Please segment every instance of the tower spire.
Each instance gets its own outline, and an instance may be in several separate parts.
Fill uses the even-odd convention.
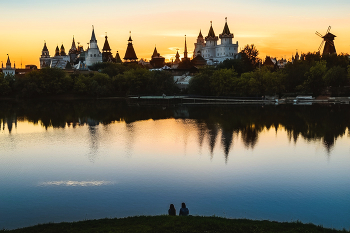
[[[187,47],[186,38],[186,34],[185,37],[185,45],[184,54],[184,58],[187,59],[188,57]]]
[[[94,30],[94,26],[92,24],[92,34],[90,42],[91,44],[91,41],[96,41],[97,42]]]
[[[11,64],[9,56],[9,54],[7,54],[8,58],[6,64],[6,68],[11,68]]]

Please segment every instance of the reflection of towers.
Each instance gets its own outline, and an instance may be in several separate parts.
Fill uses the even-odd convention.
[[[203,143],[207,129],[205,123],[200,121],[197,121],[196,124],[198,132],[199,145],[201,149],[203,144]]]
[[[209,144],[211,155],[213,155],[214,148],[216,143],[216,139],[218,134],[218,128],[216,124],[207,124],[208,129],[209,143]]]
[[[126,128],[127,132],[126,139],[126,148],[127,146],[126,151],[128,156],[131,156],[132,154],[133,147],[135,139],[135,135],[134,137],[135,131],[134,125],[133,123],[127,124],[126,122]]]
[[[93,123],[94,124],[89,124],[88,122],[88,128],[90,135],[90,145],[89,149],[90,149],[88,156],[89,160],[93,163],[97,155],[99,143],[99,137],[97,131],[97,125]]]
[[[241,130],[242,139],[246,147],[249,148],[249,147],[254,148],[258,139],[258,132],[254,126],[252,125],[248,125],[250,126],[247,126]]]
[[[222,128],[222,135],[221,140],[223,147],[225,156],[225,160],[227,163],[228,156],[233,139],[233,131],[232,129],[228,129]]]
[[[6,117],[6,118],[2,120],[3,125],[2,127],[4,131],[5,129],[5,122],[6,122],[9,133],[11,133],[13,128],[13,126],[14,124],[16,129],[17,127],[17,118],[15,114],[14,116]],[[1,127],[1,123],[0,121],[0,125]]]
[[[90,144],[89,148],[90,150],[88,156],[89,160],[92,162],[94,162],[95,158],[96,158],[99,147],[99,136],[97,131],[98,129],[99,122],[90,118],[86,118],[84,119],[79,119],[79,124],[82,125],[86,124],[88,125],[88,129],[90,136]]]
[[[327,152],[329,153],[332,148],[334,145],[335,141],[335,137],[329,133],[326,133],[324,136],[323,140],[323,144],[326,148]]]

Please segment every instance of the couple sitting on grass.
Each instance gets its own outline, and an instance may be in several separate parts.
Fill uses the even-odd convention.
[[[179,212],[179,216],[188,216],[189,214],[189,209],[187,208],[185,203],[182,203],[182,206]],[[170,204],[170,209],[169,207],[168,213],[169,215],[176,216],[176,210],[173,204]]]

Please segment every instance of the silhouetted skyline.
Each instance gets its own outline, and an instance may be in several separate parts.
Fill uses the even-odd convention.
[[[125,2],[117,2],[109,0],[102,2],[87,0],[51,2],[19,0],[14,2],[8,1],[3,3],[1,16],[2,26],[0,49],[0,61],[5,61],[7,52],[18,66],[28,64],[38,65],[38,59],[45,39],[51,52],[58,45],[62,44],[67,48],[71,45],[72,35],[85,48],[90,39],[91,25],[95,25],[96,35],[100,47],[102,47],[106,31],[113,52],[125,53],[126,44],[125,40],[129,35],[129,31],[133,31],[133,42],[139,58],[150,58],[155,44],[159,53],[167,59],[174,57],[177,48],[181,49],[178,53],[183,54],[183,36],[187,34],[187,44],[190,57],[194,48],[194,44],[199,31],[206,35],[209,29],[211,20],[215,29],[220,31],[226,16],[229,20],[230,28],[241,48],[247,44],[255,44],[259,51],[262,59],[267,55],[280,58],[285,57],[291,57],[298,48],[299,53],[317,51],[320,41],[314,32],[319,31],[323,36],[328,26],[332,25],[332,34],[337,35],[336,42],[337,53],[349,53],[350,31],[347,24],[350,18],[347,12],[350,2],[345,0],[325,1],[299,1],[287,2],[260,0],[249,0],[242,2],[236,2],[225,0],[213,1],[185,1],[167,2],[156,0],[144,2],[137,0]]]

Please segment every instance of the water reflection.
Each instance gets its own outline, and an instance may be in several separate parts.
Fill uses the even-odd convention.
[[[1,156],[0,173],[1,195],[0,228],[15,228],[47,222],[74,221],[97,218],[163,214],[168,203],[190,203],[194,215],[214,215],[236,218],[268,219],[280,221],[299,220],[338,228],[349,227],[347,216],[350,208],[349,195],[349,143],[348,134],[350,109],[342,105],[292,106],[211,106],[145,107],[127,106],[123,101],[103,100],[97,101],[56,101],[33,103],[25,102],[1,103],[0,116]],[[327,150],[332,150],[331,156],[327,156]]]
[[[350,110],[345,105],[323,105],[301,106],[286,105],[272,106],[204,106],[154,107],[143,107],[127,106],[125,101],[107,100],[93,101],[52,101],[31,103],[27,102],[4,102],[0,111],[1,130],[6,131],[6,126],[9,133],[17,126],[17,121],[26,120],[34,124],[40,124],[46,129],[51,127],[56,128],[75,127],[88,124],[90,136],[90,153],[89,158],[93,161],[98,149],[99,144],[96,127],[100,124],[106,125],[116,122],[125,122],[128,131],[129,153],[132,149],[133,133],[133,122],[151,119],[155,120],[172,118],[185,120],[190,119],[194,120],[198,133],[198,144],[202,147],[204,139],[208,137],[211,155],[212,154],[220,132],[221,140],[226,160],[234,144],[234,138],[240,134],[246,148],[253,149],[259,140],[259,134],[266,129],[274,128],[277,134],[279,128],[285,129],[290,141],[296,143],[299,138],[309,141],[321,140],[325,148],[330,151],[338,137],[344,136],[349,124]]]

